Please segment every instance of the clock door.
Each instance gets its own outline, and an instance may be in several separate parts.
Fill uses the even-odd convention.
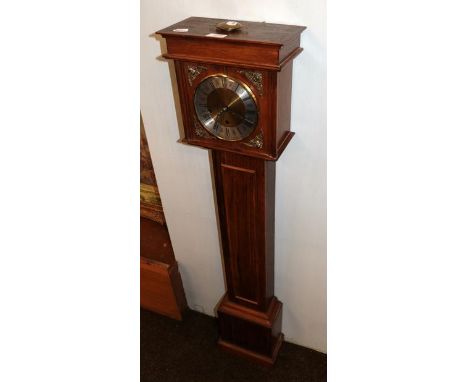
[[[276,72],[246,70],[245,68],[187,62],[176,62],[180,97],[185,101],[180,103],[183,111],[185,137],[183,141],[187,143],[214,149],[221,149],[237,153],[248,153],[253,156],[266,159],[273,159],[276,153],[275,134],[276,110],[269,105],[277,103],[274,88],[276,77]]]

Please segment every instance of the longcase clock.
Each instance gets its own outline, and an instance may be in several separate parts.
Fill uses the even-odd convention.
[[[293,60],[300,52],[300,34],[306,27],[245,21],[235,22],[209,18],[191,17],[157,32],[166,39],[167,51],[163,56],[174,61],[184,125],[185,143],[211,149],[220,227],[227,291],[218,305],[219,337],[218,344],[224,349],[267,365],[274,363],[283,340],[281,329],[282,304],[274,295],[274,227],[275,205],[275,163],[294,135],[290,130],[291,93]],[[220,24],[231,26],[232,32],[219,29]]]

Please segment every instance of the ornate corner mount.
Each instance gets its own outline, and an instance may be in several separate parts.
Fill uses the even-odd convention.
[[[255,137],[244,143],[244,144],[248,146],[253,147],[260,149],[263,147],[263,132],[261,129],[260,131]]]
[[[263,76],[261,72],[242,70],[237,71],[242,74],[255,86],[258,91],[260,95],[263,95]]]
[[[193,116],[194,122],[195,134],[197,137],[204,138],[213,138],[206,130],[206,129],[202,127],[198,121],[197,117],[194,114]]]
[[[199,65],[188,65],[187,67],[188,81],[191,87],[192,85],[194,80],[203,72],[207,70],[207,68],[203,66]]]

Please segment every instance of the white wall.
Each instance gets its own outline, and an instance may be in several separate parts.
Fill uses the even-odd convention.
[[[141,109],[171,237],[190,307],[213,315],[215,306],[225,290],[208,154],[207,150],[178,143],[181,119],[178,105],[175,101],[168,63],[157,58],[161,55],[160,42],[150,36],[153,32],[190,16],[198,16],[304,25],[308,28],[302,35],[303,52],[294,62],[291,129],[297,133],[277,163],[275,294],[284,303],[283,328],[286,340],[321,351],[326,352],[326,113],[325,0],[283,0],[279,1],[259,0],[254,1],[238,0],[141,0]]]

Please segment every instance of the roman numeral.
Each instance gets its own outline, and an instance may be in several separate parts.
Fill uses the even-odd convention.
[[[225,87],[230,90],[234,92],[235,92],[235,91],[239,85],[239,84],[235,82],[232,80],[228,80],[226,81],[227,83]]]
[[[247,112],[256,112],[256,106],[253,100],[250,98],[244,102],[245,107]]]
[[[213,81],[210,81],[207,83],[210,90],[214,90],[215,88],[215,83],[214,85]]]

